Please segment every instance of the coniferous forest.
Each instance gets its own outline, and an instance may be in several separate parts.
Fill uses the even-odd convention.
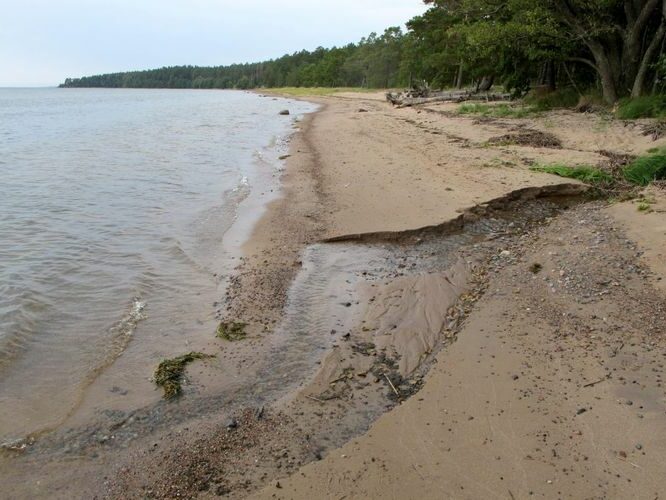
[[[482,82],[500,85],[519,96],[531,88],[542,87],[553,90],[564,86],[579,91],[595,91],[609,104],[625,97],[637,97],[662,93],[666,84],[666,0],[424,0],[429,7],[425,13],[408,21],[406,30],[392,26],[380,34],[373,33],[357,42],[345,46],[301,51],[268,61],[213,67],[179,66],[68,79],[60,86],[72,87],[244,89],[268,87],[354,87],[377,88],[405,87],[422,83],[439,88],[470,86]]]

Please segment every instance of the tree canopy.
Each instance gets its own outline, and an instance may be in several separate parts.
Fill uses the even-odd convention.
[[[666,0],[424,0],[429,8],[424,14],[407,21],[407,31],[392,26],[380,34],[373,33],[358,42],[339,47],[305,50],[264,62],[213,67],[177,66],[151,70],[99,75],[65,80],[62,87],[204,88],[251,88],[297,86],[390,88],[424,82],[433,87],[501,84],[518,95],[538,85],[553,89],[559,85],[569,85],[577,89],[598,88],[607,102],[611,103],[626,95],[636,97],[652,92],[661,92],[666,71],[664,48],[666,37]]]

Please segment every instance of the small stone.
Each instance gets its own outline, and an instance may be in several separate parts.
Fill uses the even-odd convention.
[[[279,112],[279,115],[284,115],[282,116],[290,115],[290,111],[288,110],[283,110]]]

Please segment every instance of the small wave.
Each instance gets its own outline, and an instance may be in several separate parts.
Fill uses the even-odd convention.
[[[248,177],[247,176],[243,176],[240,181],[238,185],[232,190],[233,193],[237,193],[237,192],[246,190],[250,186]]]
[[[139,322],[147,318],[144,312],[148,304],[138,298],[134,298],[126,315],[108,330],[111,337],[108,345],[97,365],[85,377],[74,402],[68,412],[55,423],[22,437],[3,438],[0,442],[0,451],[15,452],[22,452],[34,444],[38,437],[45,433],[49,432],[61,425],[75,412],[82,402],[86,390],[106,368],[110,366],[123,354],[130,342]]]
[[[129,312],[115,325],[110,330],[112,338],[111,343],[112,347],[108,357],[102,367],[108,366],[124,352],[139,322],[146,318],[144,311],[146,307],[146,302],[142,301],[138,298],[134,298]]]

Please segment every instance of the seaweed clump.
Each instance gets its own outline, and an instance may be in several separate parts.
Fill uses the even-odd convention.
[[[186,365],[196,360],[210,358],[212,356],[197,352],[190,352],[190,353],[174,358],[162,361],[158,366],[155,372],[154,379],[156,384],[164,389],[164,399],[170,400],[178,396],[182,390],[182,379],[185,371]]]
[[[247,325],[245,323],[235,322],[221,322],[217,329],[216,337],[224,339],[228,341],[237,341],[245,339],[247,334],[245,329]]]

